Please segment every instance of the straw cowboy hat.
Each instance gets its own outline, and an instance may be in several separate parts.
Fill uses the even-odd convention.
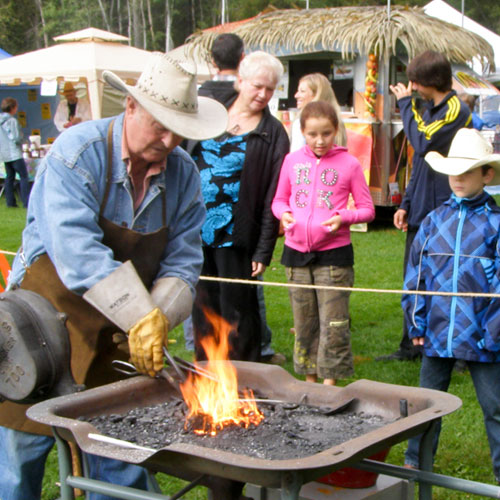
[[[176,60],[160,52],[154,52],[149,59],[148,63],[135,86],[128,85],[115,74],[107,70],[103,72],[103,77],[106,82],[115,88],[130,95],[149,113],[160,123],[169,130],[182,137],[195,140],[203,140],[219,136],[226,130],[228,117],[225,107],[213,99],[205,97],[197,97],[196,74],[193,66],[187,62]]]
[[[76,91],[76,90],[72,83],[65,80],[63,88],[59,91],[60,94],[64,96],[72,92]]]
[[[489,165],[495,169],[495,176],[489,184],[494,185],[500,184],[500,154],[493,154],[493,145],[487,140],[475,129],[461,128],[456,134],[451,144],[448,156],[446,157],[435,151],[425,154],[425,161],[436,171],[444,174],[457,176],[475,168],[485,165]]]

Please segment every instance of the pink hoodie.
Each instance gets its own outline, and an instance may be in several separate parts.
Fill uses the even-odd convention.
[[[301,252],[322,251],[348,245],[350,241],[350,224],[372,221],[375,215],[373,202],[361,166],[356,158],[347,152],[347,148],[336,146],[320,158],[316,157],[307,145],[286,156],[282,166],[276,193],[272,203],[273,214],[280,220],[284,212],[291,212],[296,222],[285,230],[285,244],[289,247]],[[327,226],[321,226],[320,223],[337,214],[341,216],[342,224],[336,233],[332,234]],[[352,193],[356,208],[352,210],[346,208],[350,193]]]

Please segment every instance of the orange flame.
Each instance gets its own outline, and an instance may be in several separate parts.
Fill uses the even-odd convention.
[[[209,434],[216,435],[224,426],[235,425],[247,428],[251,425],[258,425],[264,417],[254,401],[244,401],[255,399],[252,390],[244,391],[242,400],[239,396],[237,374],[234,365],[228,360],[229,344],[228,339],[232,328],[230,324],[213,312],[205,311],[205,315],[212,325],[214,336],[209,335],[200,340],[208,360],[202,367],[197,367],[211,372],[215,380],[195,374],[190,374],[186,382],[181,385],[181,391],[189,410],[186,420],[185,427],[194,427],[194,432],[201,435]]]

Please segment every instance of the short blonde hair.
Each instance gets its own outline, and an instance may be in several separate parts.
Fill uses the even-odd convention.
[[[271,74],[276,83],[280,80],[284,72],[283,64],[275,57],[263,51],[255,51],[245,56],[239,66],[239,75],[243,80],[247,80],[253,77],[261,71],[265,71]]]

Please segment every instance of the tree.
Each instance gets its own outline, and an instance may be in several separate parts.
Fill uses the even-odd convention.
[[[0,47],[14,54],[18,54],[53,44],[53,37],[92,26],[128,36],[132,45],[151,50],[166,50],[182,44],[188,36],[197,30],[207,28],[221,23],[221,0],[84,0],[0,0]],[[254,16],[270,6],[281,9],[290,8],[305,8],[307,0],[226,0],[226,15],[228,21],[236,21]],[[475,2],[465,0],[465,14],[490,29],[498,33],[500,29],[500,4],[496,2]],[[387,0],[309,0],[310,8],[362,5],[386,5]],[[393,5],[424,6],[429,0],[391,0]],[[460,10],[462,0],[447,0],[455,9]]]

